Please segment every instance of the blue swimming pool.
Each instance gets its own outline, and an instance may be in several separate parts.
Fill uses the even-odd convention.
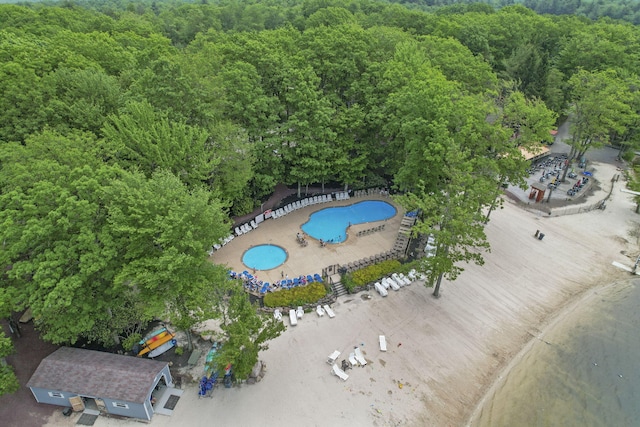
[[[384,220],[391,218],[396,215],[396,210],[394,206],[384,201],[363,201],[349,206],[333,207],[320,210],[311,214],[309,221],[302,225],[302,230],[308,235],[319,240],[321,239],[329,243],[339,243],[346,240],[347,232],[347,228],[351,225]]]
[[[286,250],[279,246],[275,245],[266,244],[252,247],[243,253],[242,260],[243,264],[252,269],[259,270],[269,270],[277,267],[283,264],[287,258],[287,254]]]

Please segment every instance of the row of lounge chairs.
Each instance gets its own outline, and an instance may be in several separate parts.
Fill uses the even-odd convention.
[[[231,234],[226,237],[226,238],[222,239],[217,243],[213,245],[211,249],[208,252],[209,256],[210,256],[216,251],[220,249],[221,249],[221,247],[225,245],[234,239],[236,237],[232,234]]]
[[[248,223],[242,224],[241,226],[235,227],[235,232],[236,236],[240,236],[240,235],[248,233],[253,230],[257,228],[258,228],[258,224],[255,220],[252,220]]]
[[[273,292],[282,289],[290,289],[299,286],[303,286],[309,283],[316,282],[323,282],[322,277],[317,272],[313,275],[300,276],[293,279],[283,279],[272,284],[269,282],[265,282],[255,277],[246,270],[241,273],[229,270],[229,275],[231,279],[242,279],[245,290],[263,295],[269,292]]]
[[[350,197],[349,193],[345,191],[346,192],[339,192],[335,194],[336,200],[346,200],[350,199]]]
[[[386,189],[382,188],[368,188],[370,189],[359,190],[355,190],[354,193],[354,197],[362,197],[380,195],[384,196],[388,196],[390,192]]]
[[[356,232],[358,237],[365,235],[384,230],[386,224],[381,224],[381,225],[367,229]]]
[[[271,213],[272,218],[276,219],[296,210],[312,205],[316,204],[325,203],[333,201],[332,195],[319,195],[296,201],[274,211]]]
[[[304,313],[303,307],[299,306],[296,310],[290,309],[289,312],[289,319],[291,326],[297,326],[297,321],[303,317]],[[316,312],[319,317],[323,317],[326,312],[329,318],[334,318],[335,314],[328,304],[323,305],[325,306],[319,305],[316,308]],[[277,321],[281,321],[283,316],[279,308],[274,311],[274,317]]]
[[[381,296],[386,297],[389,289],[396,291],[400,290],[401,287],[407,286],[411,284],[413,280],[401,273],[393,273],[390,277],[386,277],[379,281],[374,284],[375,289]]]

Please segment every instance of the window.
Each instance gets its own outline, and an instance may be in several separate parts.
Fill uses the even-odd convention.
[[[113,406],[117,408],[125,409],[129,409],[129,407],[126,403],[116,402],[112,402]]]
[[[48,392],[48,395],[51,397],[60,398],[64,398],[64,395],[62,393],[58,392]]]

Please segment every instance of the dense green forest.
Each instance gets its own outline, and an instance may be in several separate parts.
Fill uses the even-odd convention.
[[[640,32],[632,24],[607,20],[594,22],[575,16],[541,16],[520,5],[492,9],[484,6],[426,12],[391,3],[366,0],[143,2],[92,1],[0,6],[0,260],[4,273],[0,288],[0,315],[31,308],[43,337],[53,343],[73,343],[80,339],[108,345],[133,338],[151,318],[167,318],[186,331],[203,318],[221,317],[230,343],[227,356],[245,372],[265,341],[279,333],[276,325],[253,314],[240,287],[228,280],[224,267],[210,264],[205,255],[213,243],[229,234],[232,217],[253,212],[280,182],[304,191],[309,185],[354,188],[391,185],[406,208],[419,208],[425,213],[414,232],[434,234],[439,248],[421,267],[437,287],[443,277],[456,278],[462,261],[482,262],[480,249],[489,247],[483,231],[490,211],[499,203],[501,183],[522,184],[526,166],[517,149],[546,141],[558,117],[572,117],[572,155],[612,140],[628,149],[638,143]]]

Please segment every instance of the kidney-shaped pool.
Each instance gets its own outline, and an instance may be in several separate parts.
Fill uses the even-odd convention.
[[[345,241],[347,236],[347,228],[351,225],[385,220],[394,217],[397,212],[395,207],[389,203],[382,201],[363,201],[351,205],[345,206],[325,208],[310,215],[309,221],[303,224],[301,228],[308,235],[316,239],[324,241],[328,243],[339,243]]]

